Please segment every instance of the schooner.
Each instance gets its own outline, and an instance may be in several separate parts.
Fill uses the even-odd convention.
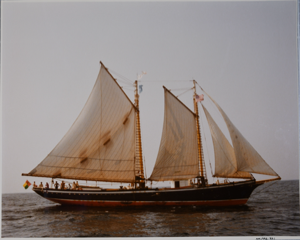
[[[65,205],[106,206],[143,206],[166,205],[176,206],[191,205],[217,206],[240,205],[246,203],[254,189],[263,183],[280,179],[279,175],[272,169],[241,134],[218,104],[202,89],[205,94],[214,103],[224,119],[229,130],[232,146],[228,141],[205,107],[201,104],[208,122],[213,141],[215,158],[215,170],[214,177],[246,179],[242,181],[217,184],[208,184],[202,146],[201,131],[199,123],[198,102],[204,100],[196,92],[196,84],[194,80],[194,112],[185,105],[164,86],[165,107],[164,120],[161,142],[155,165],[150,178],[145,179],[142,152],[138,84],[135,80],[135,103],[131,101],[105,66],[100,61],[101,65],[97,79],[90,95],[81,112],[67,133],[48,155],[32,171],[22,176],[43,177],[59,179],[81,180],[103,182],[130,183],[130,187],[121,187],[117,189],[112,189],[95,186],[79,186],[77,190],[69,189],[59,189],[34,187],[33,191],[51,201]],[[172,181],[172,186],[167,188],[153,188],[146,185],[150,181]],[[256,181],[250,173],[256,173],[277,177],[271,179]]]

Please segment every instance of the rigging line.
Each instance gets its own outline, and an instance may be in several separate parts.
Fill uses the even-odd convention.
[[[144,159],[144,166],[145,170],[144,168],[145,179],[147,179],[146,165],[145,162],[145,156]]]
[[[221,120],[222,118],[224,122],[225,121],[228,131],[229,131],[228,127],[223,115],[217,106],[211,98],[197,82],[196,82],[197,84],[206,95],[208,96],[210,103],[212,103],[214,109],[217,113],[220,118],[221,116]]]
[[[179,91],[184,90],[189,90],[193,88],[179,88],[177,89],[168,89],[171,91],[176,91],[179,90],[177,91],[181,90]]]
[[[210,156],[207,143],[207,139],[205,133],[205,131],[202,131],[203,133],[206,144],[205,143],[208,155],[208,158],[210,166],[212,177],[213,175],[213,173],[211,163]],[[202,116],[200,119],[202,127],[203,126],[204,126],[203,123],[204,125],[202,118]],[[204,127],[202,128],[204,129]]]
[[[119,78],[115,79],[119,82],[122,82],[124,84],[130,85],[130,86],[134,84],[130,83],[129,83],[123,80],[124,79],[117,79]]]
[[[156,167],[156,169],[161,169],[170,168],[171,170],[171,168],[186,167],[191,167],[198,166],[198,162],[197,164],[183,165],[170,166]],[[194,175],[192,174],[184,174],[187,175]]]
[[[50,166],[41,164],[40,166],[51,168],[67,169],[74,169],[81,170],[92,171],[96,172],[94,171],[100,172],[98,171],[109,172],[130,172],[133,170],[106,170],[100,169],[86,168],[74,167],[70,167],[54,166]],[[36,176],[34,175],[33,175],[31,176]]]
[[[177,98],[180,96],[193,89],[194,88],[191,88],[182,93],[178,95],[177,94]]]
[[[203,88],[199,85],[197,81],[196,82],[196,83],[205,94],[206,94],[206,93]]]
[[[101,160],[108,161],[134,161],[131,159],[116,159],[100,158],[101,157],[97,158],[93,158],[87,157],[87,160],[98,160],[103,161]],[[81,160],[85,158],[86,157],[75,157],[61,156],[53,155],[49,155],[47,156],[62,158],[78,159],[82,159]],[[54,165],[53,167],[55,167]]]
[[[134,89],[129,89],[131,88],[126,86],[125,87],[121,87],[122,89],[131,90],[129,91],[134,91]]]
[[[111,69],[108,70],[110,71],[117,75],[125,80],[126,80],[132,84],[135,82],[127,78],[115,71]]]
[[[201,89],[203,91],[202,87],[199,85],[197,81],[195,81],[196,83]]]
[[[146,83],[144,82],[148,83],[163,82],[188,82],[189,81],[190,82],[194,80],[156,80],[152,81],[144,80],[139,80],[139,82],[141,82]]]

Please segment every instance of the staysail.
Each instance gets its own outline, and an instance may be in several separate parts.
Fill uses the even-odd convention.
[[[22,175],[32,176],[86,180],[118,182],[135,182],[135,176],[134,168],[135,162],[136,108],[128,98],[121,88],[102,63],[100,71],[92,91],[85,105],[80,114],[67,133],[58,144],[42,162],[29,173]]]
[[[234,155],[236,163],[236,170],[237,170],[236,174],[245,174],[244,172],[261,174],[275,176],[279,176],[265,161],[257,152],[252,146],[243,136],[239,131],[233,124],[225,113],[219,105],[202,89],[217,107],[225,121],[229,131],[233,146],[234,151]],[[219,161],[217,164],[218,167],[222,169],[229,169],[230,167],[229,161]],[[210,126],[212,125],[213,129],[217,129],[213,126],[212,120],[208,120]],[[228,175],[224,174],[223,177],[232,177],[231,173]],[[205,110],[208,119],[210,118],[207,110]],[[214,147],[218,149],[218,144],[214,144]],[[219,173],[216,168],[216,177]],[[241,178],[248,178],[246,176]],[[212,128],[210,127],[213,133]],[[229,154],[232,155],[232,153]]]
[[[149,180],[156,181],[180,180],[193,178],[199,175],[198,149],[197,142],[196,117],[194,113],[190,110],[181,102],[168,90],[164,86],[165,107],[164,122],[161,141],[158,154],[154,168]]]
[[[206,108],[202,105],[209,125],[213,142],[214,147],[215,163],[215,170],[214,177],[237,178],[251,178],[250,173],[246,172],[239,171],[236,160],[233,147],[231,145],[218,126],[215,122]]]

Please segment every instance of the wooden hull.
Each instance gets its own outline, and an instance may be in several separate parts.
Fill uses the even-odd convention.
[[[258,183],[255,180],[243,182],[218,185],[212,185],[205,187],[174,188],[170,189],[120,190],[115,190],[111,191],[105,190],[62,190],[33,188],[34,191],[41,196],[51,201],[64,205],[78,205],[87,206],[104,207],[155,206],[229,206],[246,204],[253,190],[263,183]]]

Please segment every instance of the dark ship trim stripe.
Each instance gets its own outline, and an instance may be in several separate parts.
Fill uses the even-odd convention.
[[[51,199],[47,198],[48,200],[64,205],[76,205],[102,207],[113,207],[136,206],[224,206],[243,205],[247,203],[248,199],[241,199],[223,200],[201,201],[137,201],[131,202],[121,201],[113,201],[91,200],[88,201],[84,200],[77,200],[55,199]]]

